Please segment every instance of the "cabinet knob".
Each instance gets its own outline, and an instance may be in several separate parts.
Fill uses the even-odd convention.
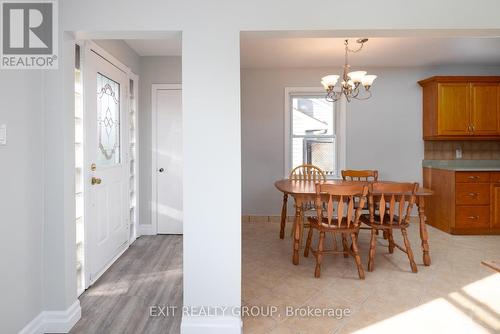
[[[479,194],[477,193],[472,192],[468,194],[470,197],[475,197]]]

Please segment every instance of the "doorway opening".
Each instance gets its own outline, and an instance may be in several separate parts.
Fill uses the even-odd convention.
[[[158,289],[163,290],[150,303],[182,307],[182,121],[181,66],[181,33],[154,33],[148,40],[136,34],[130,39],[95,39],[86,34],[80,34],[84,39],[76,41],[74,76],[75,120],[75,205],[77,276],[77,291],[82,307],[82,318],[74,329],[86,331],[100,325],[101,319],[94,318],[90,308],[98,305],[93,296],[106,294],[120,302],[120,294],[115,295],[116,289],[125,290],[131,298],[144,299],[141,293],[152,294]],[[166,319],[160,326],[180,327],[180,316]],[[110,304],[103,303],[99,307],[105,313]],[[144,319],[145,332],[151,319]],[[142,314],[148,318],[147,304]]]

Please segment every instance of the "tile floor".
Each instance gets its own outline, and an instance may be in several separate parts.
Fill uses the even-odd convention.
[[[242,292],[243,306],[276,306],[279,312],[270,316],[244,317],[244,334],[270,333],[316,334],[329,333],[500,333],[500,275],[480,263],[483,259],[498,259],[500,255],[500,236],[452,236],[431,227],[429,229],[432,263],[430,267],[423,267],[417,223],[411,225],[410,230],[411,243],[415,254],[419,272],[411,273],[406,254],[396,250],[394,254],[388,254],[384,239],[379,238],[375,262],[375,272],[367,272],[365,281],[359,280],[353,258],[344,258],[340,255],[327,255],[323,261],[321,278],[317,279],[313,277],[315,261],[313,257],[304,258],[302,250],[299,266],[291,264],[291,237],[288,229],[285,240],[279,240],[279,223],[248,222],[243,224],[243,281]],[[286,317],[286,307],[293,309],[308,307],[323,309],[337,309],[336,312],[351,312],[345,316],[337,318],[333,316],[315,317],[300,316]],[[363,262],[366,268],[368,248],[368,230],[360,233],[360,248]],[[400,236],[395,233],[396,242],[402,243]]]

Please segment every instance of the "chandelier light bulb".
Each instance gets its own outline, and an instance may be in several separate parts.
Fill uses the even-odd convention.
[[[373,84],[374,80],[378,77],[375,75],[366,75],[362,78],[362,82],[363,86],[368,87],[369,87]]]
[[[339,76],[337,75],[327,75],[321,79],[321,82],[325,89],[329,89],[331,87],[335,86],[339,78]]]
[[[350,72],[347,74],[350,79],[355,83],[361,83],[362,81],[362,80],[367,73],[366,71],[352,71],[354,72]]]

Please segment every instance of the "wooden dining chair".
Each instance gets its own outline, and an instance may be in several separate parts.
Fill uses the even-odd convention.
[[[326,181],[326,174],[318,167],[314,165],[310,164],[303,164],[293,168],[289,175],[289,179],[299,181],[310,181],[317,182]]]
[[[341,173],[342,179],[345,181],[358,181],[373,182],[377,182],[378,180],[378,171],[376,170],[342,170]],[[365,207],[364,205],[363,209],[366,213],[368,209],[368,203],[365,203]],[[355,207],[359,206],[357,205],[359,204],[355,203]]]
[[[410,215],[416,200],[416,193],[419,187],[418,183],[380,183],[371,184],[368,198],[369,214],[362,215],[361,222],[367,225],[371,228],[371,235],[368,267],[368,271],[374,271],[374,261],[376,245],[376,232],[380,230],[384,231],[387,236],[389,253],[393,253],[395,247],[407,254],[412,272],[417,273],[417,267],[413,255],[408,236],[407,231],[410,221]],[[395,243],[393,236],[393,230],[400,230],[404,241],[404,247]]]
[[[346,181],[358,181],[377,182],[378,180],[378,171],[376,170],[342,170],[341,173],[342,179]]]
[[[346,257],[352,255],[357,266],[359,278],[364,280],[365,276],[358,251],[357,238],[357,234],[359,230],[361,211],[361,207],[355,208],[354,205],[356,197],[360,199],[361,206],[364,205],[368,191],[368,186],[364,184],[324,184],[318,183],[316,186],[316,198],[315,202],[316,216],[308,218],[310,225],[304,253],[304,257],[308,257],[310,250],[316,258],[316,264],[314,276],[320,277],[323,254],[327,253],[342,254]],[[334,249],[324,250],[325,237],[326,233],[337,233],[342,235],[343,244],[343,248],[340,252]],[[316,250],[311,246],[313,234],[316,229],[319,233],[319,241]],[[349,248],[347,244],[347,236],[350,236],[352,244]],[[334,210],[337,214],[336,218],[334,215]]]
[[[326,174],[318,167],[314,165],[310,164],[304,164],[293,168],[289,175],[289,180],[299,181],[303,181],[322,182],[326,181]],[[286,220],[287,219],[286,214],[288,196],[289,195],[285,193],[283,197],[282,212],[282,217],[280,229],[280,238],[284,240],[284,235]],[[314,210],[314,203],[305,203],[303,208],[303,212],[308,211]],[[294,230],[292,227],[292,234]]]

